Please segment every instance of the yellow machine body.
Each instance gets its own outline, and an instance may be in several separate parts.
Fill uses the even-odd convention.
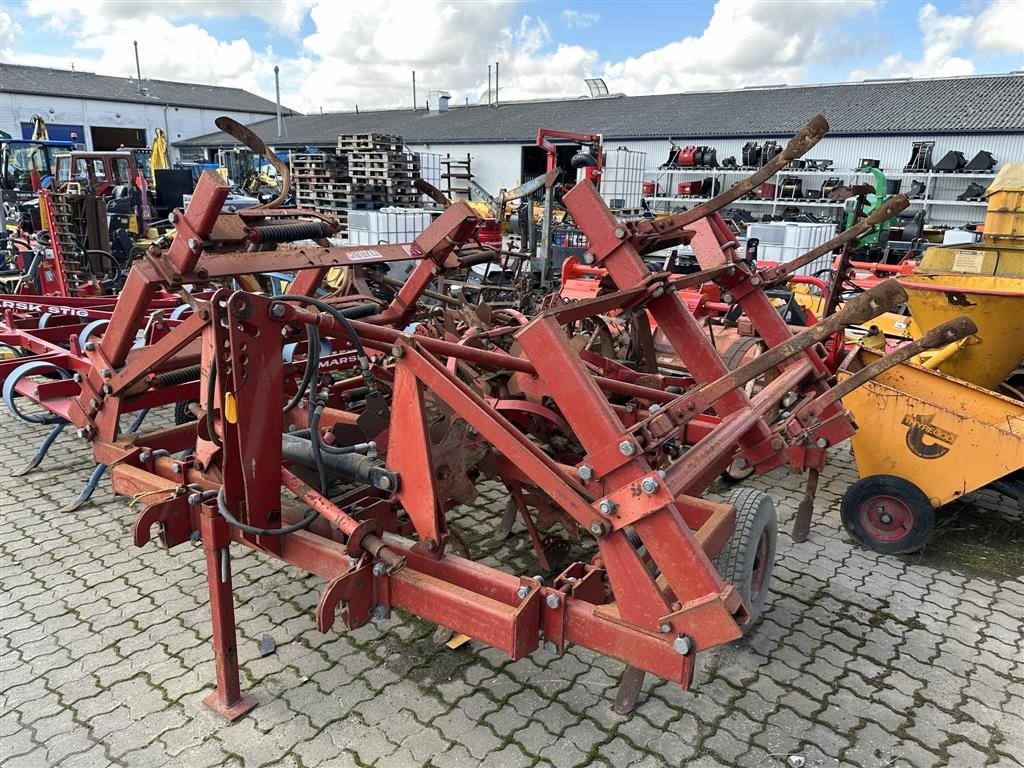
[[[952,376],[994,390],[1024,359],[1024,278],[950,272],[943,274],[913,274],[898,279],[907,292],[909,306],[917,329],[931,329],[959,315],[965,315],[976,323],[978,332],[968,339],[957,354],[949,356],[941,365],[940,370]]]
[[[1024,467],[1024,403],[950,376],[909,364],[897,365],[846,396],[842,402],[853,414],[859,428],[851,440],[860,477],[882,474],[899,476],[917,485],[937,508]],[[839,374],[841,380],[879,357],[878,353],[863,348]]]
[[[1024,242],[1024,163],[1013,163],[1004,165],[988,189],[987,194],[988,199],[987,212],[984,227],[984,240],[992,242],[1014,241]]]

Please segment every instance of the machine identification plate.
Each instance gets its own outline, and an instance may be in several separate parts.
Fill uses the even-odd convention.
[[[954,254],[954,259],[952,267],[952,271],[966,273],[978,274],[982,272],[985,253],[985,251],[957,249]]]

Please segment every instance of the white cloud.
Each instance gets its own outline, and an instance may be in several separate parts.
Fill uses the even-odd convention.
[[[136,71],[132,41],[138,41],[142,78],[204,83],[243,88],[273,99],[273,68],[276,58],[272,50],[255,50],[246,38],[219,39],[197,22],[176,23],[163,15],[181,15],[188,6],[195,16],[196,5],[183,2],[148,3],[142,7],[143,13],[125,14],[126,5],[112,0],[84,0],[71,6],[51,0],[36,0],[25,9],[41,21],[42,28],[65,34],[74,29],[74,42],[62,55],[17,54],[16,63],[68,69],[73,63],[76,69],[105,75],[135,77]],[[223,2],[206,4],[208,14],[229,12],[236,4]],[[242,0],[244,4],[256,7],[257,1]]]
[[[611,90],[635,94],[806,82],[816,64],[841,62],[851,55],[850,39],[870,47],[855,18],[877,9],[875,23],[884,20],[883,0],[718,0],[705,29],[625,60],[607,61],[587,43],[587,33],[576,33],[582,44],[557,43],[544,20],[525,16],[518,2],[503,0],[379,0],[363,14],[339,0],[206,0],[130,0],[31,0],[16,22],[6,11],[0,17],[0,56],[22,63],[67,68],[73,60],[78,69],[126,77],[135,75],[131,40],[139,40],[143,76],[241,87],[273,99],[273,65],[281,65],[282,102],[301,111],[410,106],[412,99],[412,70],[416,71],[418,104],[422,107],[430,91],[448,90],[454,103],[477,102],[487,93],[487,65],[500,61],[502,100],[584,96],[584,77],[604,76]],[[1024,0],[995,0],[977,8],[976,17],[941,13],[931,4],[922,5],[917,16],[923,39],[919,55],[874,53],[878,66],[849,73],[851,78],[969,74],[975,70],[970,55],[1022,52]],[[202,23],[205,18],[230,16],[263,18],[273,34],[291,35],[297,48],[288,56],[257,45],[255,35],[242,33],[214,35]],[[30,46],[21,29],[29,26],[40,35],[52,33],[75,41],[57,55],[21,53]],[[581,29],[600,20],[597,12],[567,9],[549,16],[570,29]]]
[[[611,90],[636,94],[802,82],[810,65],[826,51],[830,33],[840,30],[844,20],[874,8],[874,0],[849,0],[845,2],[756,2],[752,0],[718,0],[706,28],[698,35],[686,37],[640,55],[606,65],[604,75]]]
[[[481,93],[486,93],[488,65],[499,61],[501,98],[532,98],[582,93],[582,80],[599,64],[598,52],[581,46],[561,44],[552,48],[551,34],[544,22],[523,16],[517,20],[516,6],[502,2],[453,3],[436,0],[378,2],[372,14],[354,14],[334,0],[321,0],[310,10],[315,31],[303,41],[304,56],[299,66],[305,77],[300,85],[299,108],[352,109],[357,103],[363,107],[410,106],[412,97],[411,72],[416,71],[418,104],[422,106],[430,90],[449,90],[455,103],[478,101]]]
[[[63,0],[32,0],[23,7],[30,15],[47,17],[58,23],[72,11],[84,18],[93,30],[98,30],[112,21],[129,19],[143,11],[144,15],[169,20],[184,18],[236,16],[249,15],[266,19],[270,25],[286,34],[294,34],[298,31],[307,11],[313,4],[314,0],[219,0],[145,0],[144,4],[133,0],[77,0],[72,6]]]
[[[22,33],[23,29],[20,24],[13,19],[6,11],[0,10],[0,60],[5,62],[9,60],[12,54],[12,45],[16,38]]]
[[[976,67],[970,59],[955,55],[957,51],[969,41],[975,19],[970,16],[941,15],[933,4],[927,3],[919,9],[917,19],[922,41],[921,57],[917,59],[906,59],[902,53],[889,54],[874,68],[853,70],[848,76],[852,80],[886,77],[945,77],[969,75],[974,73]]]
[[[600,18],[599,14],[595,12],[581,11],[573,9],[564,9],[561,14],[563,21],[568,28],[573,29],[590,27],[597,22]]]
[[[1017,55],[1022,66],[1024,66],[1024,3],[1019,0],[995,0],[977,17],[971,28],[973,42],[980,51],[1001,52]]]

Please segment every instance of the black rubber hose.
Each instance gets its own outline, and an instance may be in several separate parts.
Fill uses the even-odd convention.
[[[316,298],[302,295],[284,294],[276,298],[281,301],[292,301],[311,305],[330,315],[345,329],[356,352],[358,357],[364,382],[372,391],[376,391],[376,384],[369,370],[369,362],[360,338],[346,315],[341,311],[329,304]],[[357,306],[348,309],[357,310]]]
[[[207,385],[206,397],[207,404],[205,416],[209,439],[218,447],[224,447],[215,430],[215,424],[213,415],[215,395],[215,389],[217,370],[217,362],[215,354],[211,359]]]
[[[322,444],[319,431],[319,422],[326,404],[326,393],[320,392],[316,397],[314,406],[310,416],[310,442],[313,459],[320,483],[320,492],[326,496],[328,483],[326,469],[321,448]]]
[[[217,504],[218,510],[228,523],[243,531],[253,535],[268,536],[282,536],[308,528],[319,515],[314,508],[301,520],[291,525],[276,529],[260,528],[243,523],[236,518],[228,511],[224,497],[224,490],[223,485],[217,493]]]
[[[319,332],[313,325],[307,325],[307,358],[304,372],[296,393],[282,409],[286,413],[295,407],[309,389],[312,381],[318,369],[319,362],[320,342]]]

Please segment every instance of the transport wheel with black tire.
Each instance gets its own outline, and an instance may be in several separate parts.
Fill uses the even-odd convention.
[[[730,370],[734,370],[760,356],[768,349],[767,344],[757,336],[740,338],[731,344],[722,355],[723,361]],[[754,472],[754,468],[742,457],[736,457],[723,472],[723,478],[728,481],[739,482],[751,476]],[[775,378],[777,374],[773,369],[745,385],[744,390],[750,398],[765,385]],[[772,409],[768,419],[773,417],[777,409]]]
[[[736,526],[731,536],[714,561],[714,565],[722,578],[734,585],[744,600],[750,615],[750,620],[741,630],[747,635],[761,616],[767,599],[777,546],[777,517],[773,501],[766,493],[752,488],[738,488],[731,493],[729,501],[736,509]]]
[[[845,528],[858,542],[875,551],[884,553],[901,554],[917,552],[924,546],[935,527],[936,513],[927,495],[916,485],[900,477],[889,475],[872,475],[856,482],[846,491],[841,504],[841,518]]]
[[[174,412],[174,418],[175,424],[179,426],[196,420],[190,409],[191,404],[199,402],[192,400],[183,400],[175,403]]]

